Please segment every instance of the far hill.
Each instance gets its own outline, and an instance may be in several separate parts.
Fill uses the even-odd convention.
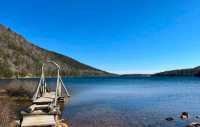
[[[26,76],[31,77],[35,77],[40,76],[41,68],[42,64],[48,59],[50,58],[50,59],[55,61],[60,65],[61,65],[62,70],[61,72],[63,76],[100,76],[111,75],[111,74],[81,63],[67,56],[51,51],[41,48],[33,44],[17,33],[8,28],[3,25],[0,24],[0,78],[13,78],[18,76],[20,77],[24,77]],[[55,69],[49,69],[48,70],[46,74],[50,76],[51,75],[55,77],[56,73]]]
[[[120,77],[150,77],[152,75],[150,74],[124,74],[120,75]]]
[[[186,69],[173,70],[169,71],[160,72],[153,75],[154,76],[200,76],[200,66],[198,66],[198,67]]]

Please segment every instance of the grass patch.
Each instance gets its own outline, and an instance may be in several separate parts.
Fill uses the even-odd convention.
[[[5,82],[5,84],[1,84],[0,87],[0,127],[13,127],[15,126],[15,122],[14,121],[16,120],[17,116],[19,113],[20,109],[22,109],[27,106],[29,106],[26,104],[31,102],[30,101],[34,93],[37,86],[38,81],[17,80],[16,80],[12,80],[8,82]]]

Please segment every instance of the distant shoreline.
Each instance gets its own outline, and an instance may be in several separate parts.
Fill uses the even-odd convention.
[[[84,75],[86,76],[61,76],[61,77],[66,78],[70,77],[68,78],[78,78],[91,77],[120,77],[120,75],[104,75],[98,76],[100,75],[96,76],[90,76]],[[41,77],[21,77],[15,78],[17,77],[9,78],[0,77],[0,80],[6,79],[4,80],[9,79],[7,80],[12,79],[38,79]],[[57,78],[57,76],[46,76],[46,78]]]
[[[69,78],[74,77],[80,78],[89,77],[166,77],[164,76],[169,77],[183,77],[181,76],[186,77],[184,76],[193,77],[200,77],[200,66],[198,66],[198,67],[186,69],[171,70],[167,71],[160,72],[152,74],[115,74],[111,73],[106,75],[82,75],[72,76],[74,75],[70,76],[61,76],[65,78],[66,77],[71,77]],[[17,78],[16,76],[14,77],[9,78],[5,77],[0,77],[0,80],[5,79],[36,79],[40,78],[40,76],[36,76],[32,77],[31,76],[19,77]],[[48,78],[56,78],[56,76],[45,76]]]
[[[119,77],[124,78],[129,78],[134,77],[132,78],[136,77],[140,78],[138,77],[200,77],[196,75],[165,75],[149,74],[124,74],[122,75],[106,76],[63,76],[63,78],[101,78],[105,77],[106,79],[106,77],[121,78]],[[0,80],[19,80],[34,79],[40,79],[40,77],[28,77],[12,78],[1,78],[0,76]],[[56,78],[56,76],[52,76],[50,77],[46,77],[46,79],[55,78]]]

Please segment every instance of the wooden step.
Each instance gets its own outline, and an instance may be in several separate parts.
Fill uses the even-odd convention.
[[[54,115],[34,115],[30,116],[25,116],[24,115],[23,120],[21,124],[21,127],[41,127],[52,126],[56,126],[56,121],[55,123]]]
[[[32,104],[34,105],[31,105],[28,109],[29,112],[33,112],[35,110],[48,110],[52,107],[48,104],[42,105]]]

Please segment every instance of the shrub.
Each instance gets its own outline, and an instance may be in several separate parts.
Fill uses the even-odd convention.
[[[7,91],[9,96],[22,97],[27,97],[31,98],[33,95],[35,91],[37,85],[37,81],[32,81],[14,80],[12,81],[8,84],[5,86],[5,88]]]
[[[11,118],[11,113],[10,102],[6,100],[2,99],[0,101],[0,127],[9,127],[10,126]]]

